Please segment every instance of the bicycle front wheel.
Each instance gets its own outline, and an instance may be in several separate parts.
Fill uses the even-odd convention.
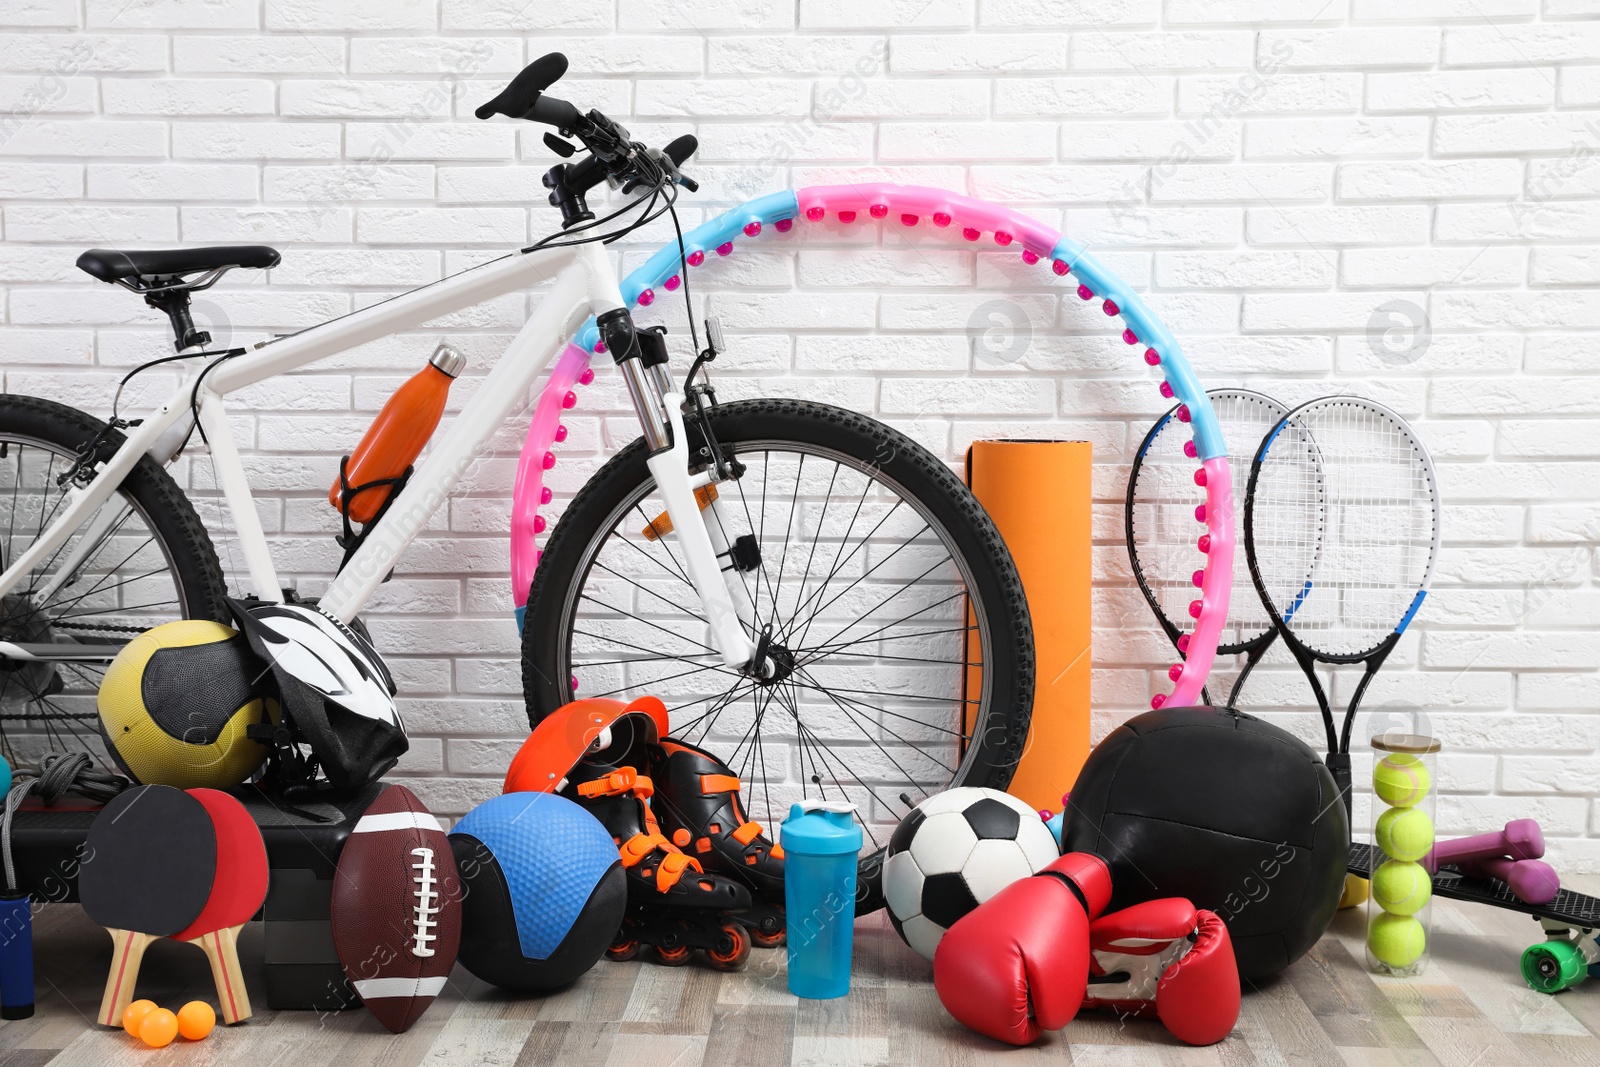
[[[667,702],[673,736],[710,748],[740,774],[751,814],[775,833],[791,802],[807,797],[855,802],[865,831],[858,912],[882,906],[877,874],[882,848],[897,822],[924,797],[958,784],[1005,788],[1022,751],[1030,719],[1034,682],[1032,630],[1021,582],[1003,540],[983,509],[947,467],[905,435],[858,414],[814,403],[762,400],[723,404],[709,415],[715,440],[743,469],[704,513],[725,544],[740,546],[737,576],[754,611],[749,633],[779,669],[766,680],[723,666],[674,539],[646,531],[665,512],[640,440],[613,458],[578,494],[554,530],[533,581],[523,639],[524,686],[532,725],[574,697],[658,695]],[[690,454],[701,468],[711,461],[701,433],[690,430]]]

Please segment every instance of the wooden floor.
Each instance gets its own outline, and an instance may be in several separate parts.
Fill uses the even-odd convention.
[[[944,1014],[930,984],[931,967],[901,944],[879,914],[858,923],[854,992],[838,1002],[797,1001],[785,991],[783,950],[758,950],[742,973],[602,961],[569,990],[540,1000],[508,997],[457,968],[453,983],[409,1034],[393,1037],[361,1010],[332,1015],[260,1011],[251,1022],[154,1052],[120,1033],[93,1026],[110,953],[110,939],[74,906],[50,906],[39,916],[35,940],[40,996],[34,1019],[0,1024],[0,1067],[202,1064],[366,1067],[453,1063],[510,1067],[579,1064],[588,1067],[775,1067],[779,1065],[1049,1063],[1130,1067],[1161,1064],[1284,1065],[1600,1066],[1600,979],[1552,998],[1527,989],[1516,972],[1519,951],[1541,936],[1533,919],[1493,909],[1441,900],[1435,903],[1433,956],[1428,974],[1412,980],[1374,979],[1361,961],[1362,908],[1341,913],[1327,937],[1283,976],[1247,994],[1238,1028],[1225,1042],[1206,1050],[1181,1047],[1157,1023],[1087,1014],[1028,1050],[1011,1050],[966,1031]],[[139,993],[175,1010],[186,999],[209,996],[209,972],[200,953],[190,946],[161,941],[147,955]],[[260,924],[252,924],[240,949],[247,973],[261,965]],[[1600,879],[1575,879],[1574,888],[1600,889]]]

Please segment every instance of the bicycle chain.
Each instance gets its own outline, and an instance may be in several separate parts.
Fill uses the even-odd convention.
[[[103,624],[81,623],[70,621],[63,622],[58,620],[49,622],[50,626],[55,629],[140,634],[146,632],[150,627],[122,626],[111,624]]]

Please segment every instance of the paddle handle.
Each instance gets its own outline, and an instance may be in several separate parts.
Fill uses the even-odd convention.
[[[233,1024],[249,1018],[252,1012],[237,953],[237,941],[241,926],[225,927],[189,940],[198,945],[206,955],[210,964],[223,1019],[226,1024]]]
[[[139,969],[146,949],[155,940],[155,936],[135,931],[106,928],[114,943],[114,952],[98,1020],[101,1025],[120,1027],[123,1014],[132,1000]]]
[[[27,893],[14,896],[0,896],[0,1019],[13,1020],[29,1018],[34,1014],[34,981],[31,901]]]

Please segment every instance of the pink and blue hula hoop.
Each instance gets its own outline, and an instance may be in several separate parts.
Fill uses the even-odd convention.
[[[1047,265],[1055,276],[1077,280],[1077,294],[1084,300],[1099,299],[1106,316],[1122,320],[1122,339],[1162,374],[1162,394],[1179,400],[1178,418],[1191,426],[1193,437],[1184,450],[1198,462],[1194,480],[1206,490],[1207,503],[1196,510],[1198,548],[1207,562],[1196,578],[1196,599],[1189,605],[1195,628],[1179,642],[1185,660],[1168,668],[1173,691],[1153,697],[1151,706],[1196,704],[1213,662],[1231,591],[1234,536],[1231,473],[1221,431],[1208,399],[1175,339],[1142,300],[1080,245],[1020,212],[935,188],[870,183],[854,185],[810,187],[764,196],[728,211],[683,235],[689,267],[701,266],[709,255],[728,256],[739,238],[756,238],[768,227],[785,234],[800,222],[821,222],[831,214],[842,224],[891,218],[908,227],[927,221],[936,228],[953,228],[968,242],[979,242],[987,232],[998,246],[1016,246],[1025,263]],[[566,437],[560,414],[576,405],[575,387],[593,381],[590,356],[602,347],[592,318],[559,358],[538,401],[518,466],[511,521],[511,577],[518,627],[522,626],[532,579],[541,556],[536,540],[546,527],[538,508],[552,500],[542,476],[557,460],[552,448]],[[662,247],[620,283],[629,307],[652,305],[658,288],[674,292],[681,283],[677,241]]]

